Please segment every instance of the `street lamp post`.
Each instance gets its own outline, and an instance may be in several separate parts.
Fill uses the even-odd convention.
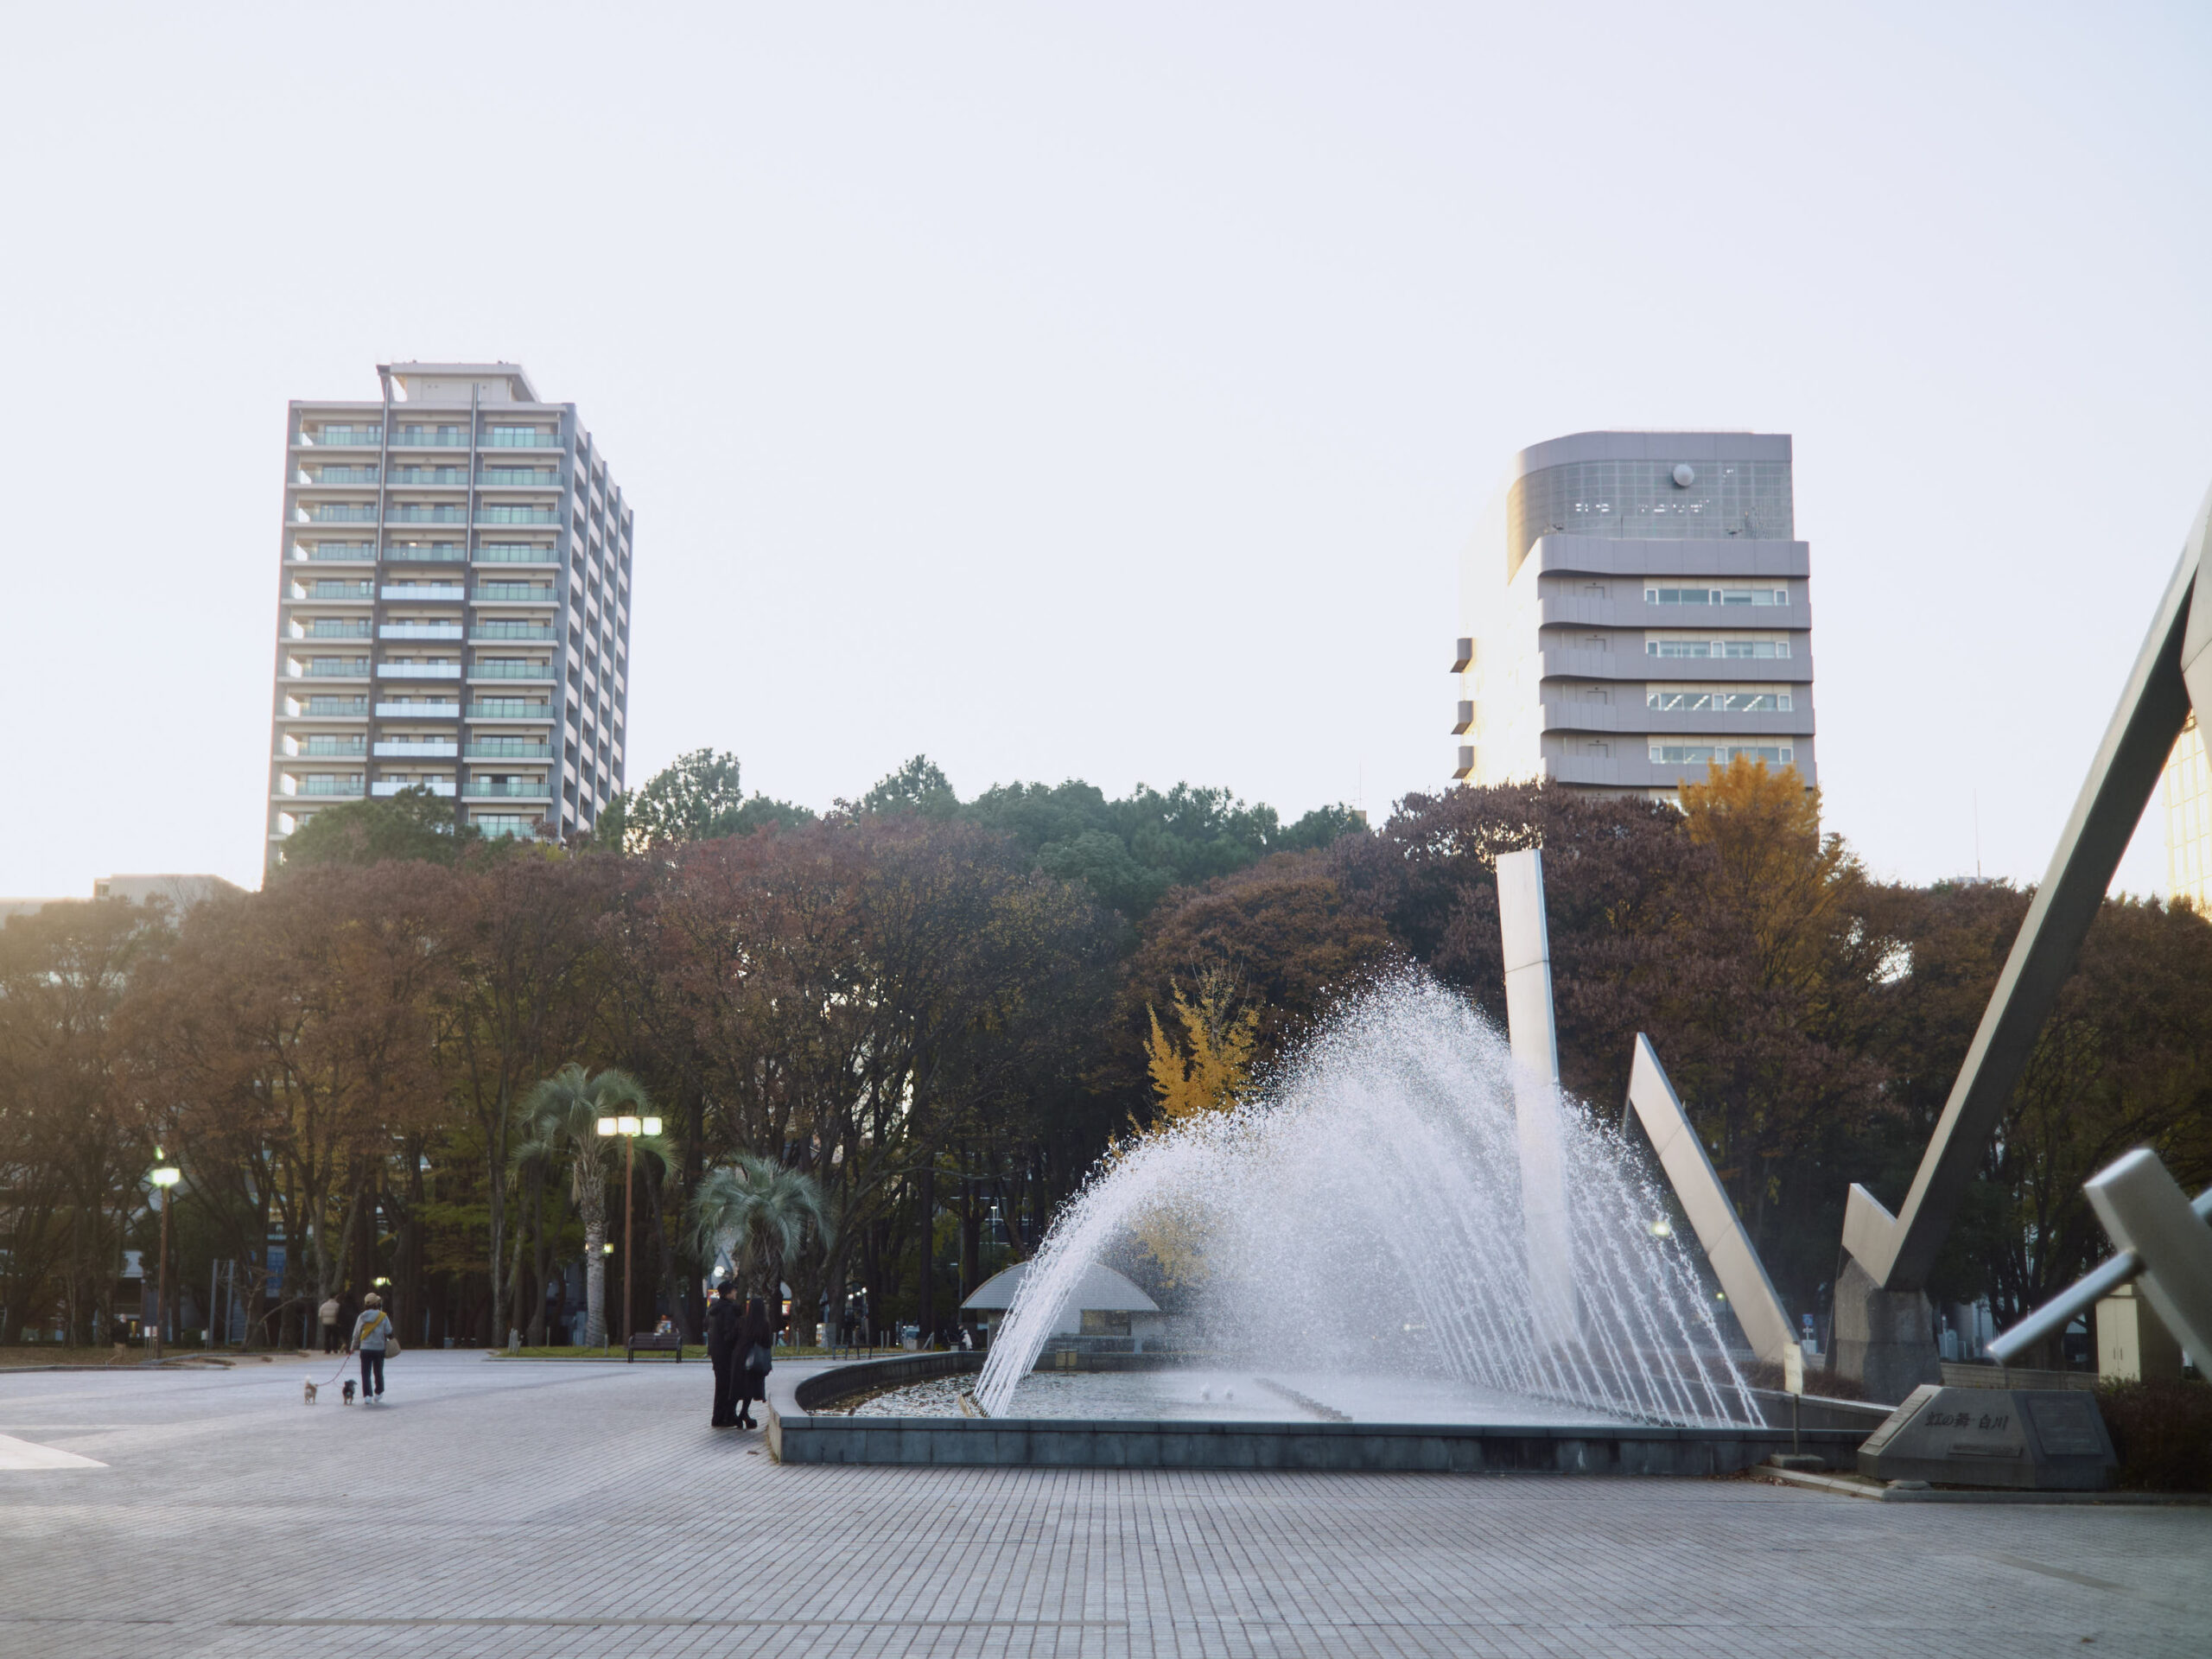
[[[637,1333],[632,1318],[634,1184],[634,1141],[640,1133],[657,1137],[662,1131],[663,1121],[656,1116],[624,1116],[599,1118],[596,1130],[601,1137],[622,1136],[625,1143],[625,1229],[622,1257],[624,1267],[623,1303],[625,1341]]]
[[[149,1182],[162,1192],[162,1222],[157,1269],[156,1311],[153,1329],[153,1356],[156,1360],[162,1357],[163,1328],[167,1321],[166,1275],[168,1266],[170,1197],[181,1175],[178,1167],[162,1162],[149,1173]],[[157,1160],[162,1156],[162,1148],[156,1147]]]

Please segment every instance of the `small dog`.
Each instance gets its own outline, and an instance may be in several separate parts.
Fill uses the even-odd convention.
[[[318,1384],[311,1379],[304,1381],[303,1389],[304,1393],[303,1404],[311,1406],[317,1402]]]
[[[355,1402],[356,1384],[353,1380],[348,1378],[343,1385],[342,1395],[342,1402],[344,1405],[350,1406]]]

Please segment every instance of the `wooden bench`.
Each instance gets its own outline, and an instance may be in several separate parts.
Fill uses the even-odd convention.
[[[679,1363],[683,1359],[683,1339],[680,1332],[660,1333],[643,1332],[632,1334],[626,1346],[626,1363],[632,1363],[639,1352],[669,1354]]]

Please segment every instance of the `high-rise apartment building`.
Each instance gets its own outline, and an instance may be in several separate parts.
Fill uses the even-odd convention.
[[[2212,915],[2212,751],[2196,713],[2191,713],[2171,753],[2163,777],[2169,893],[2173,900],[2186,900],[2202,913]]]
[[[1680,786],[1738,755],[1798,769],[1808,786],[1815,782],[1808,544],[1795,538],[1790,437],[1746,433],[1593,433],[1562,437],[1522,450],[1463,565],[1464,623],[1452,671],[1459,677],[1457,779],[1484,785],[1542,779],[1603,792],[1677,797]]]
[[[589,827],[624,778],[632,542],[632,512],[573,404],[543,403],[517,365],[402,363],[378,366],[382,397],[361,402],[292,402],[287,421],[268,855],[276,864],[285,840],[324,805],[423,786],[454,801],[455,819],[493,835],[561,835]]]

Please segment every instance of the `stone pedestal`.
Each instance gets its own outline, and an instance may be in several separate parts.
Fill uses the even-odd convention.
[[[1872,1478],[2033,1491],[2101,1491],[2108,1487],[2116,1458],[2093,1394],[2079,1391],[1929,1387],[1919,1388],[1857,1451],[1858,1472]]]
[[[1918,1387],[1942,1382],[1940,1358],[1935,1338],[1932,1306],[1923,1291],[1883,1291],[1854,1258],[1847,1256],[1834,1294],[1833,1351],[1834,1373],[1859,1384],[1870,1400],[1883,1402],[1903,1402]]]

